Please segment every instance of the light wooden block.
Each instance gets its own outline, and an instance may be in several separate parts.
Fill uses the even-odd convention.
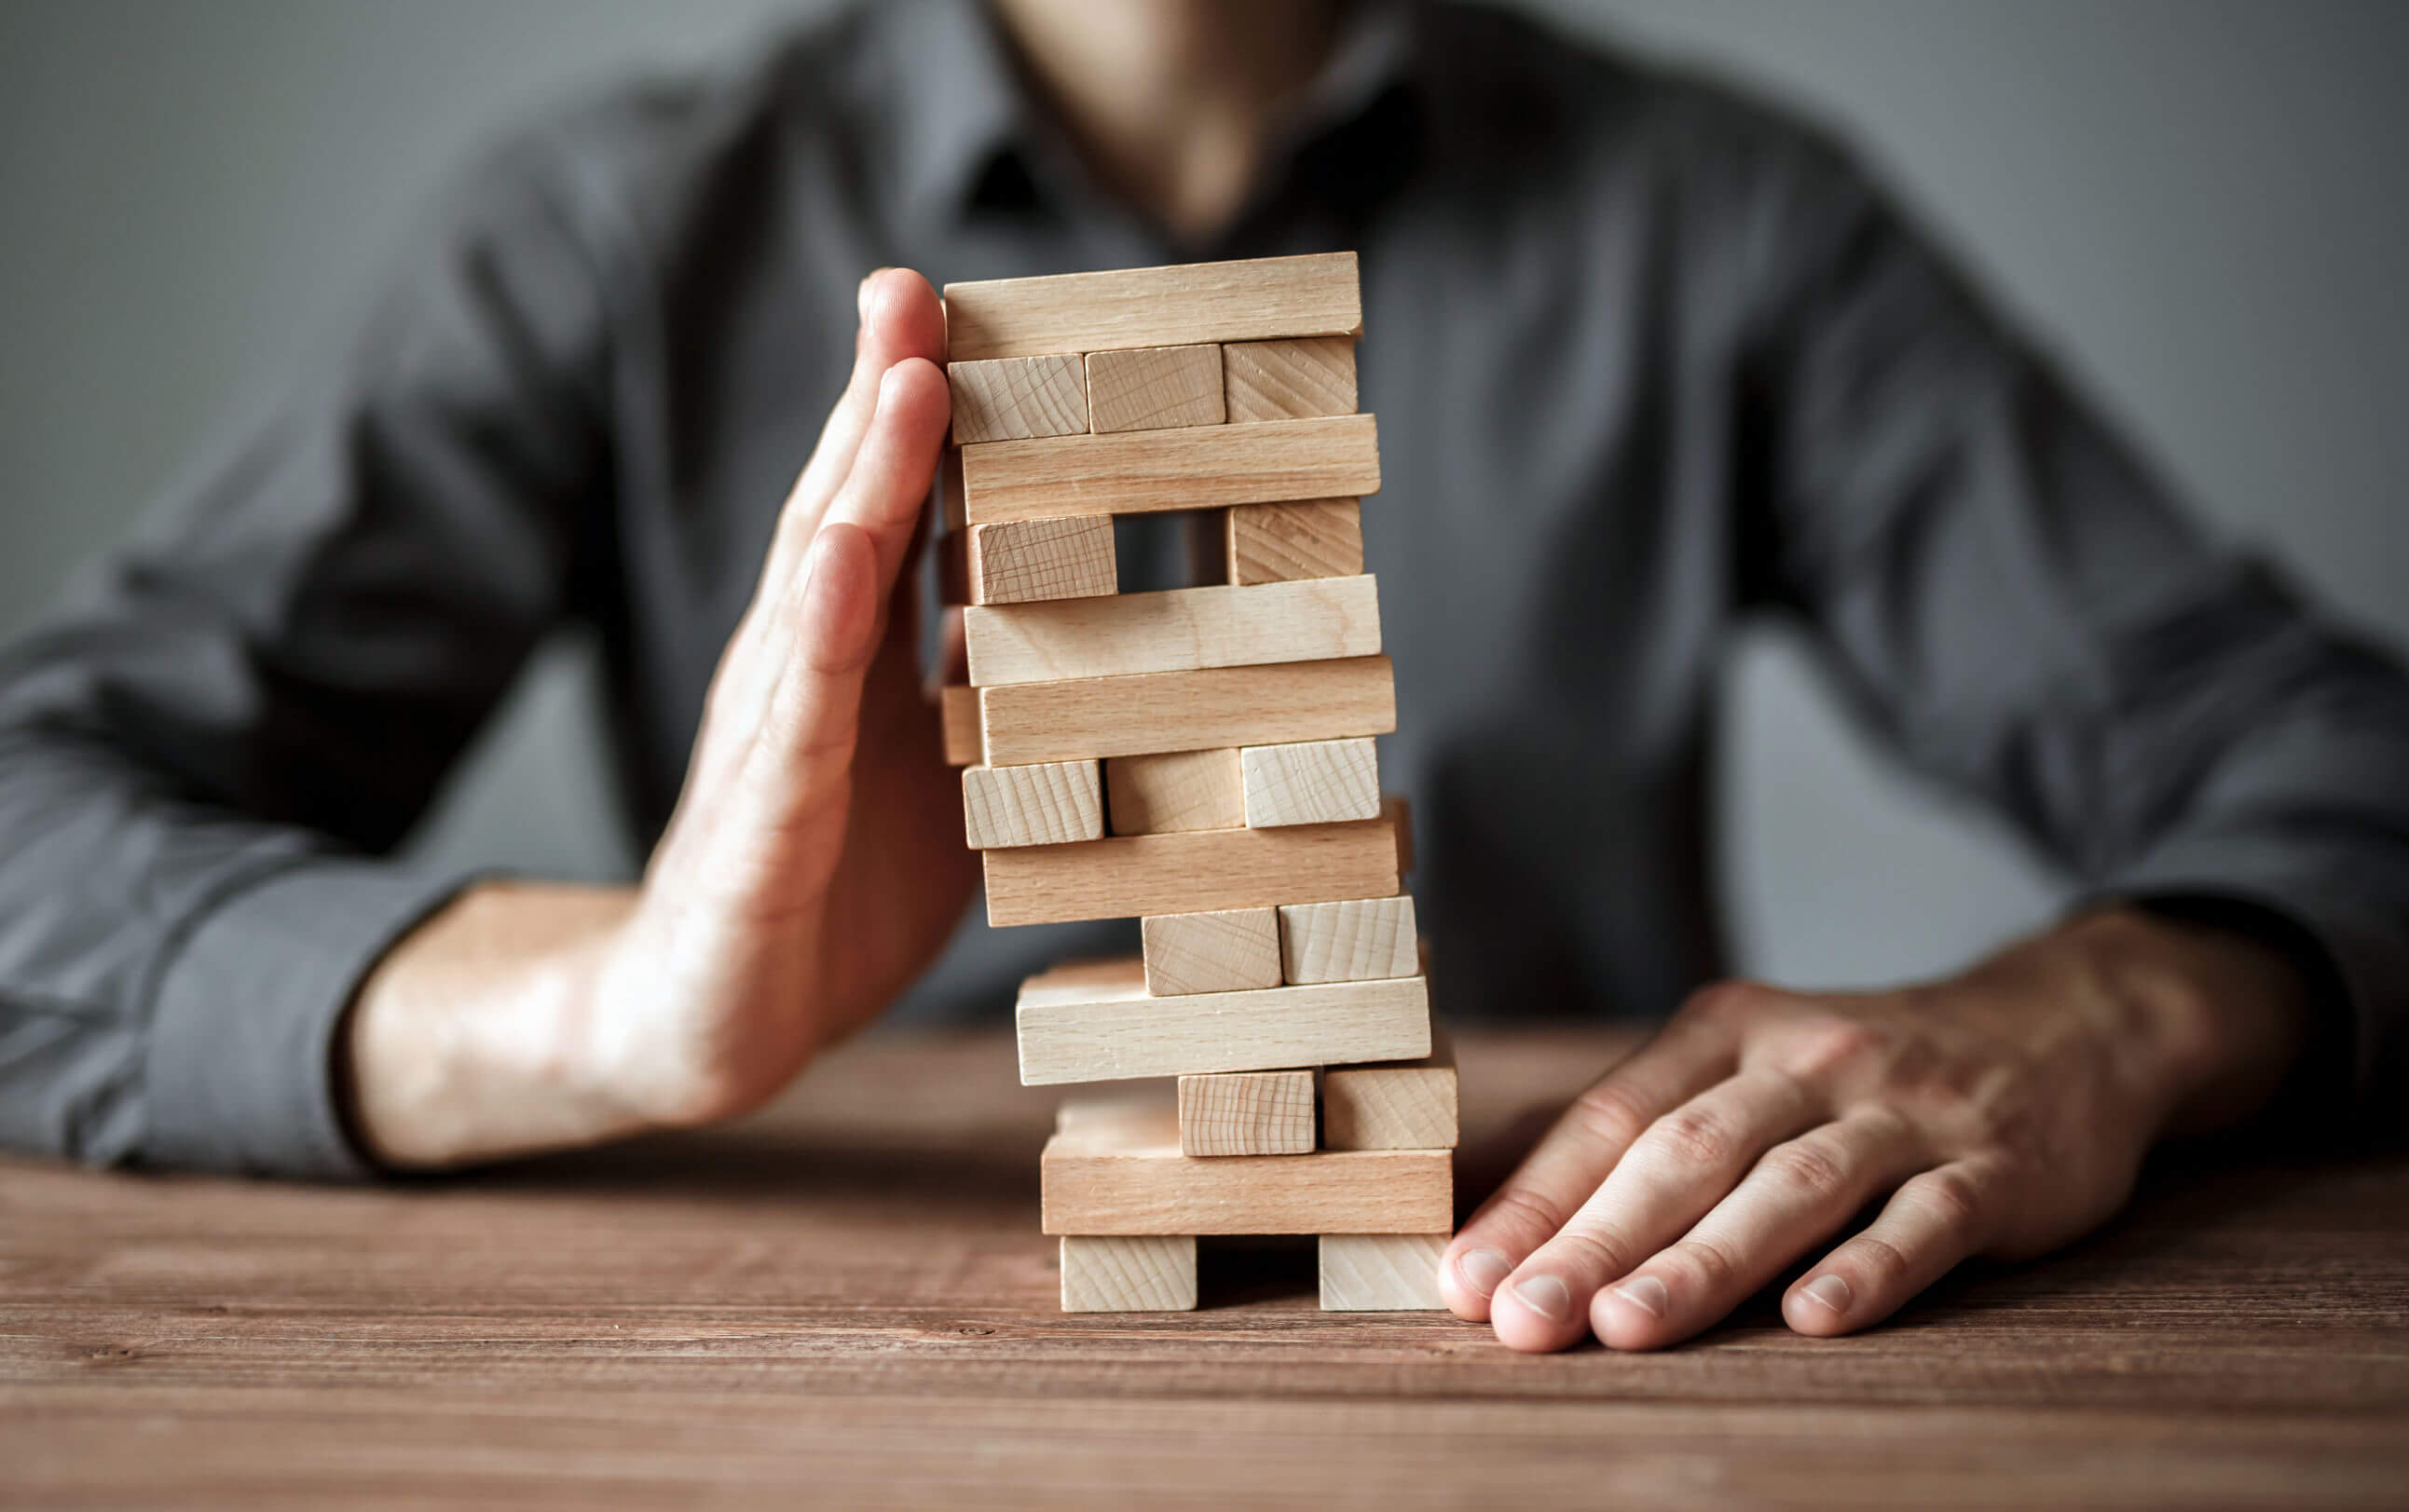
[[[988,922],[995,927],[1272,906],[1283,900],[1316,901],[1392,894],[1397,890],[1394,841],[1383,820],[1359,823],[1128,836],[983,852]]]
[[[1398,866],[1401,874],[1409,874],[1415,870],[1415,847],[1409,799],[1405,795],[1392,793],[1383,796],[1381,812],[1393,827],[1398,847]]]
[[[1310,1153],[1316,1147],[1315,1075],[1311,1070],[1182,1075],[1178,1080],[1177,1103],[1181,1152],[1195,1158]]]
[[[1248,746],[1240,750],[1248,824],[1255,828],[1343,822],[1378,817],[1381,806],[1375,742],[1369,738]]]
[[[983,687],[1243,666],[1351,658],[1375,655],[1382,649],[1376,578],[1360,576],[1241,587],[1219,585],[965,610],[963,618],[970,683]]]
[[[1459,1138],[1458,1079],[1451,1044],[1434,1029],[1432,1054],[1407,1064],[1328,1066],[1322,1076],[1322,1145],[1329,1149],[1431,1149],[1454,1147]]]
[[[1412,897],[1403,896],[1282,906],[1278,909],[1283,980],[1295,984],[1353,980],[1370,980],[1415,975],[1419,970],[1418,938]]]
[[[973,605],[1006,605],[1108,597],[1118,592],[1118,565],[1112,524],[1108,517],[1087,516],[1015,522],[972,526],[966,535],[964,600]]]
[[[1370,414],[993,442],[968,448],[962,454],[965,518],[973,524],[1077,514],[1124,514],[1375,494],[1380,486],[1377,422]]]
[[[1421,977],[1372,983],[1325,984],[1169,997],[1148,997],[1138,959],[1069,963],[1028,979],[1021,987],[1016,1012],[1021,1081],[1031,1086],[1225,1072],[1291,1069],[1369,1056],[1402,1061],[1429,1055],[1432,1044],[1426,982]]]
[[[1089,428],[1097,434],[1222,425],[1225,416],[1220,349],[1213,344],[1095,352],[1086,356]]]
[[[1068,435],[1087,431],[1089,423],[1084,367],[1076,354],[1048,354],[994,360],[952,362],[946,367],[952,404],[952,438],[957,445]]]
[[[972,766],[962,771],[967,844],[974,849],[1050,845],[1098,840],[1104,837],[1104,809],[1099,764],[1093,760],[1002,767]]]
[[[1324,1234],[1318,1237],[1320,1304],[1324,1311],[1416,1311],[1443,1309],[1437,1280],[1437,1267],[1451,1234],[1443,1232],[1428,1234]]]
[[[1307,579],[1349,577],[1363,573],[1363,554],[1360,504],[1353,498],[1234,506],[1221,512],[1224,531],[1223,570],[1227,583],[1243,585]]]
[[[1067,1313],[1181,1311],[1195,1309],[1198,1299],[1197,1243],[1193,1235],[1128,1236],[1064,1235],[1060,1238],[1061,1310]]]
[[[968,685],[949,684],[939,688],[941,737],[945,763],[951,766],[965,767],[980,763],[983,752],[978,690]]]
[[[1227,417],[1233,423],[1348,414],[1359,409],[1354,339],[1348,336],[1229,344],[1223,348]]]
[[[1434,1233],[1452,1224],[1452,1159],[1446,1151],[1382,1151],[1200,1158],[1181,1154],[1176,1113],[1160,1102],[1150,1107],[1116,1106],[1092,1118],[1066,1115],[1040,1158],[1043,1228],[1048,1234],[1206,1234]]]
[[[979,690],[981,728],[986,758],[990,765],[1198,750],[1386,733],[1395,727],[1393,673],[1388,657],[1372,657],[997,686]]]
[[[1110,832],[1118,836],[1244,828],[1245,820],[1244,788],[1237,748],[1111,757],[1103,764]]]
[[[945,289],[949,357],[957,361],[1021,355],[1354,333],[1362,328],[1360,278],[1356,255],[1352,252],[947,284]]]
[[[1141,920],[1144,971],[1148,995],[1167,996],[1277,986],[1282,981],[1277,916],[1274,909],[1267,907],[1148,916]]]

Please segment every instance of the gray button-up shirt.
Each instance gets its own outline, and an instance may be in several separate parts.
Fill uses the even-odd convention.
[[[1364,9],[1235,225],[1210,246],[1175,246],[1102,192],[1031,100],[984,15],[936,0],[866,6],[734,69],[612,94],[527,132],[472,174],[355,337],[0,659],[0,1142],[88,1159],[323,1175],[360,1170],[331,1089],[330,1056],[346,1002],[379,953],[464,883],[384,859],[546,630],[579,620],[599,628],[626,815],[650,838],[673,804],[712,667],[748,595],[777,510],[846,373],[858,280],[876,265],[910,265],[938,281],[1355,247],[1365,277],[1361,392],[1380,421],[1387,486],[1364,510],[1401,711],[1383,770],[1413,797],[1441,1008],[1461,1016],[1661,1015],[1720,966],[1704,831],[1713,670],[1737,623],[1772,613],[1800,626],[1865,717],[1912,764],[1985,799],[2103,894],[2221,902],[2284,939],[2325,983],[2337,1057],[2362,1101],[2409,1086],[2409,684],[2393,663],[2334,634],[2253,566],[2217,551],[1830,143],[1764,109],[1482,11],[1394,6]],[[905,1011],[995,1009],[1019,972],[1127,926],[988,932],[974,916]],[[1141,524],[1133,554],[1167,575],[1173,532]]]

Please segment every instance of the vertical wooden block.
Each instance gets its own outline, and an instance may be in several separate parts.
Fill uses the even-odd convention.
[[[1141,919],[1144,966],[1147,995],[1159,997],[1277,986],[1282,983],[1277,914],[1271,907],[1198,913],[1151,915]]]
[[[1000,767],[972,766],[963,770],[965,826],[968,845],[976,850],[1061,843],[1104,838],[1104,814],[1099,762],[1092,760]]]
[[[1197,1246],[1194,1236],[1065,1236],[1060,1240],[1061,1306],[1063,1312],[1129,1312],[1193,1310],[1198,1303]]]
[[[951,684],[939,689],[941,735],[946,765],[960,767],[975,766],[982,761],[983,737],[978,689],[963,684]]]
[[[1176,1098],[1182,1153],[1195,1158],[1311,1153],[1316,1144],[1314,1073],[1310,1069],[1283,1071],[1181,1075]]]
[[[1233,424],[1353,413],[1359,408],[1353,338],[1342,337],[1231,343],[1223,348],[1227,419]]]
[[[934,486],[937,497],[939,513],[947,531],[961,532],[967,529],[967,506],[960,447],[949,444],[942,448]]]
[[[1382,797],[1381,814],[1391,821],[1397,843],[1398,869],[1402,876],[1414,871],[1415,857],[1414,841],[1409,799],[1405,794],[1387,794]]]
[[[976,605],[1011,604],[1112,596],[1118,592],[1118,566],[1111,518],[1089,516],[1021,521],[974,526],[967,532],[966,602]]]
[[[1363,554],[1359,500],[1340,499],[1233,506],[1223,511],[1225,580],[1235,585],[1330,577],[1351,577],[1363,572]]]
[[[1240,752],[1247,823],[1250,828],[1378,818],[1381,808],[1375,742],[1368,738],[1353,739],[1246,747]]]
[[[1294,984],[1393,978],[1415,975],[1419,968],[1417,929],[1412,897],[1402,896],[1326,903],[1286,905],[1279,907],[1283,980]]]
[[[1090,429],[1096,433],[1162,429],[1223,424],[1225,413],[1220,349],[1213,345],[1188,345],[1089,353],[1086,358],[1087,404]]]
[[[1076,353],[950,363],[946,368],[952,402],[952,437],[957,445],[1067,435],[1087,431],[1089,421],[1084,366]]]
[[[1436,1278],[1437,1265],[1450,1235],[1349,1234],[1319,1236],[1320,1303],[1322,1310],[1435,1310],[1443,1307]]]
[[[1458,1084],[1451,1045],[1434,1027],[1433,1054],[1421,1060],[1388,1064],[1327,1067],[1321,1082],[1322,1146],[1331,1150],[1414,1149],[1453,1149],[1459,1139]]]
[[[1109,758],[1104,768],[1112,834],[1124,835],[1245,828],[1246,819],[1243,784],[1238,749],[1220,749]]]

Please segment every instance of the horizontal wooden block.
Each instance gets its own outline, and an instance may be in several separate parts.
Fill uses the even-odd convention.
[[[1244,747],[1240,750],[1248,824],[1256,828],[1353,821],[1379,816],[1380,792],[1375,742],[1369,737]]]
[[[1223,577],[1231,584],[1245,585],[1307,579],[1349,577],[1363,573],[1363,553],[1359,500],[1344,498],[1234,506],[1221,512],[1224,533]]]
[[[1316,1146],[1315,1073],[1300,1070],[1182,1075],[1177,1082],[1178,1135],[1182,1153],[1195,1158],[1310,1153]]]
[[[1041,1157],[1043,1229],[1051,1233],[1182,1234],[1432,1233],[1450,1227],[1453,1204],[1451,1155],[1443,1151],[1380,1151],[1196,1159],[1181,1154],[1176,1116],[1167,1104],[1114,1106],[1096,1116],[1079,1117],[1070,1108]]]
[[[1282,982],[1277,916],[1271,907],[1146,916],[1140,921],[1146,989],[1153,997],[1277,986]]]
[[[1245,822],[1244,786],[1236,747],[1108,758],[1103,765],[1110,832],[1118,836],[1244,828]]]
[[[1419,971],[1418,938],[1412,897],[1403,896],[1280,906],[1277,912],[1280,929],[1283,980],[1293,983],[1382,979],[1413,975]]]
[[[974,849],[1049,845],[1102,839],[1104,830],[1100,765],[1093,760],[1003,767],[971,766],[962,772],[967,843]]]
[[[957,446],[1005,439],[1052,437],[1085,432],[1089,424],[1084,367],[1079,356],[1072,354],[1050,355],[949,363],[947,371],[952,405],[952,438]]]
[[[1062,1312],[1136,1312],[1193,1310],[1198,1303],[1197,1246],[1194,1235],[1127,1236],[1062,1235],[1060,1241],[1060,1296]]]
[[[1451,1044],[1435,1029],[1432,1054],[1407,1064],[1327,1066],[1322,1078],[1322,1145],[1329,1149],[1428,1149],[1454,1147],[1459,1139],[1458,1082]]]
[[[1123,514],[1375,494],[1380,487],[1377,423],[1372,415],[1359,415],[994,442],[965,449],[962,455],[965,518],[973,524],[1077,514]]]
[[[988,687],[978,691],[986,759],[992,765],[1200,750],[1388,733],[1395,727],[1393,676],[1389,658],[1377,656],[1294,664],[1220,669]]]
[[[947,765],[959,767],[979,764],[983,752],[978,690],[966,685],[951,684],[939,688],[939,713],[944,758]]]
[[[949,356],[953,361],[1276,338],[1352,334],[1362,329],[1360,278],[1356,255],[1352,252],[946,284],[945,291]]]
[[[974,686],[1066,681],[1218,668],[1349,658],[1377,655],[1381,649],[1377,582],[1370,576],[1245,586],[1208,586],[965,610],[964,626],[970,680]]]
[[[988,921],[995,927],[1272,906],[1284,901],[1320,901],[1397,892],[1394,840],[1384,821],[1115,837],[1079,842],[984,852]]]
[[[1437,1267],[1451,1234],[1438,1232],[1428,1234],[1323,1234],[1318,1238],[1320,1304],[1324,1311],[1383,1311],[1436,1310],[1445,1307],[1438,1289]]]
[[[1021,1082],[1030,1086],[1223,1072],[1290,1069],[1365,1056],[1400,1060],[1429,1055],[1432,1041],[1426,983],[1420,977],[1388,982],[1329,984],[1159,998],[1147,996],[1139,960],[1067,963],[1024,982],[1016,1009]]]
[[[962,535],[966,545],[962,601],[974,605],[1012,605],[1057,600],[1088,599],[1118,593],[1118,564],[1112,523],[1108,517],[1083,516],[974,526]]]
[[[1348,336],[1229,344],[1222,349],[1228,417],[1233,423],[1349,414],[1359,409],[1354,339]]]
[[[1086,358],[1089,428],[1096,433],[1150,430],[1223,424],[1225,413],[1220,349],[1210,344],[1090,353]]]

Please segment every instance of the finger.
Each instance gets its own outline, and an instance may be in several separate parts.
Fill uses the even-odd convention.
[[[1829,1118],[1830,1113],[1798,1080],[1767,1069],[1739,1073],[1701,1093],[1652,1124],[1558,1233],[1525,1259],[1493,1299],[1492,1324],[1501,1341],[1529,1351],[1561,1348],[1587,1335],[1590,1303],[1599,1289],[1679,1236],[1730,1191],[1766,1149]]]
[[[1981,1159],[1967,1159],[1927,1171],[1902,1184],[1868,1229],[1845,1243],[1790,1289],[1783,1299],[1783,1318],[1796,1332],[1815,1337],[1853,1332],[1881,1321],[1987,1243],[1997,1225],[2002,1183],[1995,1167]]]
[[[1678,1242],[1596,1294],[1590,1310],[1592,1329],[1609,1348],[1659,1348],[1710,1326],[1770,1281],[1807,1248],[1840,1230],[1871,1199],[1931,1162],[1924,1140],[1907,1121],[1887,1111],[1867,1111],[1821,1127],[1768,1150],[1740,1184]]]
[[[876,550],[882,591],[894,587],[924,514],[924,507],[949,417],[949,394],[945,375],[935,364],[914,356],[888,367],[881,381],[875,415],[858,450],[853,466],[824,513],[822,526],[841,521],[866,531]]]

